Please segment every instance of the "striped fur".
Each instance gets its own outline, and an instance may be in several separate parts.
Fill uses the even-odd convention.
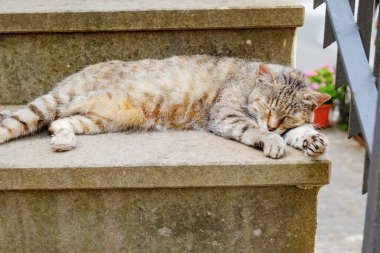
[[[285,141],[282,136],[289,130],[310,123],[313,110],[327,97],[312,91],[305,77],[297,71],[288,67],[271,64],[266,65],[256,62],[233,58],[220,58],[204,55],[177,56],[161,60],[148,59],[134,62],[111,61],[90,66],[68,77],[58,84],[51,92],[36,99],[20,110],[0,114],[0,143],[34,133],[47,125],[53,136],[50,142],[54,151],[70,150],[76,146],[76,134],[94,134],[127,130],[136,131],[175,129],[194,129],[210,131],[218,135],[238,141],[251,146],[262,148],[266,156],[280,159],[285,153]],[[315,130],[306,135],[302,132],[303,139],[314,140]],[[309,157],[322,152],[320,147],[317,153],[305,152]],[[293,141],[287,140],[290,145]]]

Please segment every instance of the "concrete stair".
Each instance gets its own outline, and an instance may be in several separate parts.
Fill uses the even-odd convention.
[[[89,136],[78,136],[79,145],[75,150],[65,153],[52,153],[49,146],[49,137],[47,133],[1,145],[0,150],[0,252],[261,252],[265,253],[282,252],[314,252],[317,194],[320,186],[328,184],[330,163],[326,160],[312,162],[301,153],[289,147],[286,157],[280,160],[265,158],[261,152],[233,141],[224,139],[205,132],[176,132],[124,133]]]
[[[317,194],[320,187],[329,182],[329,160],[311,161],[300,152],[289,148],[285,158],[278,160],[266,159],[261,152],[238,143],[203,132],[123,133],[78,137],[79,145],[75,150],[65,153],[54,153],[50,151],[48,134],[43,132],[35,136],[0,145],[0,252],[261,252],[307,253],[314,252]],[[152,1],[89,1],[59,0],[12,1],[0,0],[0,104],[22,104],[47,91],[62,78],[90,64],[112,59],[131,60],[146,58],[161,58],[178,54],[206,54],[234,56],[292,65],[294,61],[294,39],[296,28],[303,24],[303,7],[291,0],[195,1]]]

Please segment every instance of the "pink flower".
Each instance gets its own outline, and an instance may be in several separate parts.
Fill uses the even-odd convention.
[[[319,87],[319,84],[317,83],[312,83],[311,85],[311,89],[317,91]]]
[[[304,72],[305,75],[309,77],[314,76],[318,75],[316,74],[318,73],[314,70],[309,72]]]
[[[331,73],[335,73],[335,69],[333,68],[329,68],[329,72]]]
[[[319,85],[324,87],[325,85],[326,87],[326,82],[325,84],[324,82]]]
[[[332,66],[330,64],[326,64],[322,66],[320,67],[322,68],[330,68]]]

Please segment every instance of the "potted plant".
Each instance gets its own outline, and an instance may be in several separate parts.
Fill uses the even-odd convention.
[[[329,94],[331,97],[330,99],[320,106],[314,111],[314,124],[320,127],[326,127],[330,126],[329,115],[330,111],[332,107],[333,103],[338,97],[337,91],[335,89],[335,70],[328,65],[325,65],[320,68],[314,71],[304,73],[309,77],[311,84],[312,89],[321,93]]]

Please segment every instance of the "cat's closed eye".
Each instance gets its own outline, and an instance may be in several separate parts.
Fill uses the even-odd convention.
[[[256,99],[252,105],[252,107],[256,109],[258,114],[260,115],[260,118],[269,118],[271,113],[271,110],[268,105],[264,102],[258,99],[257,100]]]

